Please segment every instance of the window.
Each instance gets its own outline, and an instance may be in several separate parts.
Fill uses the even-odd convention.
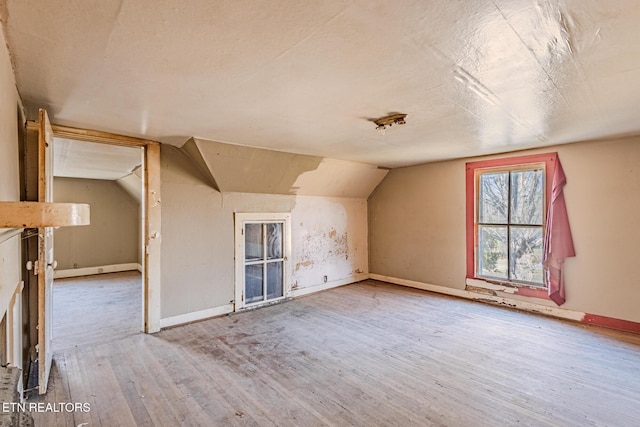
[[[476,276],[518,282],[526,282],[544,285],[542,264],[544,175],[544,167],[532,169],[514,170],[477,170],[477,196],[476,209],[477,235]]]
[[[550,183],[554,165],[553,154],[545,154],[467,163],[467,277],[493,281],[539,287],[545,286],[543,265],[543,246],[546,209]]]
[[[235,225],[236,247],[235,251],[236,275],[236,289],[235,310],[276,301],[284,298],[290,293],[288,262],[290,254],[290,213],[235,213]]]
[[[244,303],[249,304],[282,298],[284,281],[283,272],[284,259],[283,246],[283,230],[284,222],[245,222],[243,231],[244,237],[245,253],[244,262],[245,266]]]

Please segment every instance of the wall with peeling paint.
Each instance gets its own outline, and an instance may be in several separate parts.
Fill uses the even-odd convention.
[[[368,272],[367,241],[367,204],[364,198],[325,197],[227,192],[221,193],[212,187],[210,179],[205,172],[194,166],[192,159],[184,151],[163,144],[161,153],[162,169],[162,273],[162,319],[228,305],[234,298],[234,212],[291,212],[292,257],[290,261],[292,288],[299,290],[324,286],[323,275],[330,282],[357,280],[358,274]]]
[[[293,288],[298,289],[323,284],[323,276],[327,276],[328,283],[368,272],[367,239],[367,229],[366,220],[367,204],[365,199],[297,196],[295,206],[292,210],[292,224]]]
[[[562,308],[632,321],[640,322],[637,303],[640,299],[640,284],[637,271],[637,245],[640,237],[640,137],[627,138],[578,143],[522,152],[515,155],[558,151],[568,182],[564,190],[577,257],[567,259],[565,266],[567,302]],[[392,170],[369,199],[369,251],[371,273],[458,289],[465,289],[465,163],[475,158],[435,163]],[[527,299],[546,306],[554,303],[540,299]],[[504,294],[507,298],[527,300],[524,296]]]

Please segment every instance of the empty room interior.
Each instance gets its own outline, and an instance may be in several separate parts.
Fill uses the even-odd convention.
[[[55,318],[53,324],[53,351],[92,342],[103,342],[139,332],[142,327],[142,300],[141,261],[142,257],[141,216],[142,183],[141,178],[142,156],[140,149],[136,148],[86,142],[62,138],[53,138],[53,181],[54,203],[76,202],[88,204],[92,207],[90,224],[82,227],[62,227],[56,230],[53,247],[57,264],[54,273],[55,285],[52,308]]]
[[[633,0],[402,1],[139,1],[127,0],[67,2],[0,0],[0,369],[3,383],[0,424],[27,426],[249,425],[626,426],[640,426],[640,250],[640,3]]]

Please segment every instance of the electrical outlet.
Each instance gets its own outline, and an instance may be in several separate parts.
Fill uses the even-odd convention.
[[[325,284],[328,280],[328,279],[327,275],[324,275],[323,277],[323,281]]]

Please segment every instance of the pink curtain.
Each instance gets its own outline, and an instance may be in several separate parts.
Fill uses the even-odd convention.
[[[563,191],[566,182],[566,178],[558,157],[556,153],[555,158],[555,169],[552,181],[551,195],[547,214],[546,231],[544,243],[544,258],[543,262],[546,274],[549,298],[559,305],[565,304],[563,268],[565,258],[575,256],[575,252],[567,212]]]

